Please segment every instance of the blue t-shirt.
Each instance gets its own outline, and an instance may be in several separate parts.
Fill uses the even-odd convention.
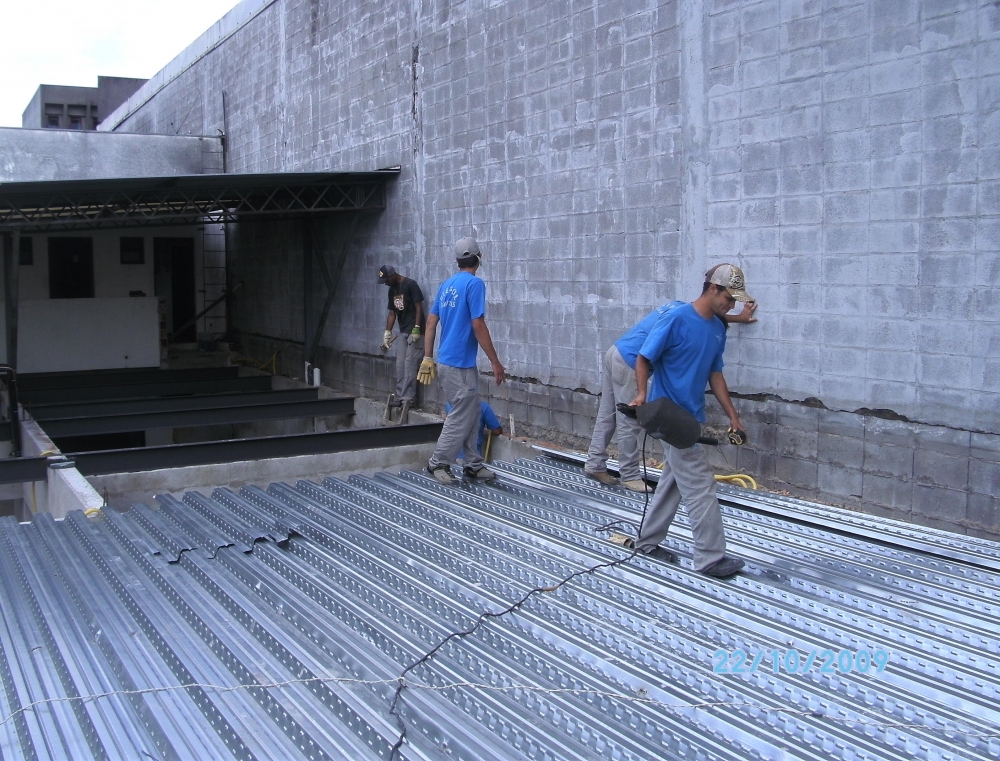
[[[472,320],[485,316],[485,283],[470,273],[461,271],[444,282],[440,287],[430,311],[440,318],[440,338],[437,361],[442,364],[459,368],[476,367],[478,344],[472,329]]]
[[[710,373],[722,371],[726,337],[725,325],[715,316],[708,320],[700,316],[691,304],[685,304],[663,314],[652,328],[639,353],[650,361],[654,370],[649,401],[665,396],[693,414],[700,422],[705,423],[705,392]]]
[[[681,301],[672,301],[655,309],[623,335],[615,344],[624,360],[630,367],[635,368],[637,356],[650,331],[662,315],[675,307],[686,303]]]
[[[477,452],[482,455],[486,431],[491,431],[502,427],[499,420],[489,404],[485,401],[481,400],[481,416],[477,444]],[[446,413],[450,412],[452,408],[451,403],[446,403],[445,407]]]

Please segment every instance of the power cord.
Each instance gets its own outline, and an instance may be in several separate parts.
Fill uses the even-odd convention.
[[[640,550],[633,544],[632,551],[626,556],[613,561],[601,563],[575,572],[552,585],[533,588],[504,610],[493,612],[485,611],[479,614],[475,622],[467,630],[451,632],[434,647],[404,669],[397,678],[397,684],[389,710],[389,715],[396,720],[399,730],[399,737],[391,749],[388,761],[393,761],[406,738],[406,726],[397,709],[403,691],[407,685],[405,679],[407,674],[430,659],[445,645],[453,639],[461,639],[475,633],[488,619],[500,618],[516,611],[533,596],[540,593],[554,592],[577,577],[589,575],[603,569],[607,569],[626,564],[640,554]],[[641,533],[649,503],[649,489],[646,490],[642,518],[640,522],[637,538]],[[644,434],[642,449],[642,466],[645,473],[645,451],[647,434]]]

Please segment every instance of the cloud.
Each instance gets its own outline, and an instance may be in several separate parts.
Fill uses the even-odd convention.
[[[4,38],[0,48],[0,126],[20,126],[22,113],[40,83],[95,87],[98,75],[150,78],[234,6],[238,0],[91,0],[71,2],[64,0],[0,0],[0,16],[3,20]]]

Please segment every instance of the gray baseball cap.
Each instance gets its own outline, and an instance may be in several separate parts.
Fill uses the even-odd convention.
[[[455,253],[456,259],[462,259],[471,256],[482,256],[479,245],[475,238],[469,237],[464,237],[456,242],[455,247]]]

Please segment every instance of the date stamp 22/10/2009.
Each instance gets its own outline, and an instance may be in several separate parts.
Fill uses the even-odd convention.
[[[889,663],[890,654],[881,649],[871,650],[813,650],[803,653],[796,650],[761,650],[750,653],[743,649],[729,650],[719,649],[712,655],[713,673],[754,675],[761,667],[775,674],[785,673],[803,675],[811,671],[823,674],[847,674],[853,672],[861,675],[882,673]]]

